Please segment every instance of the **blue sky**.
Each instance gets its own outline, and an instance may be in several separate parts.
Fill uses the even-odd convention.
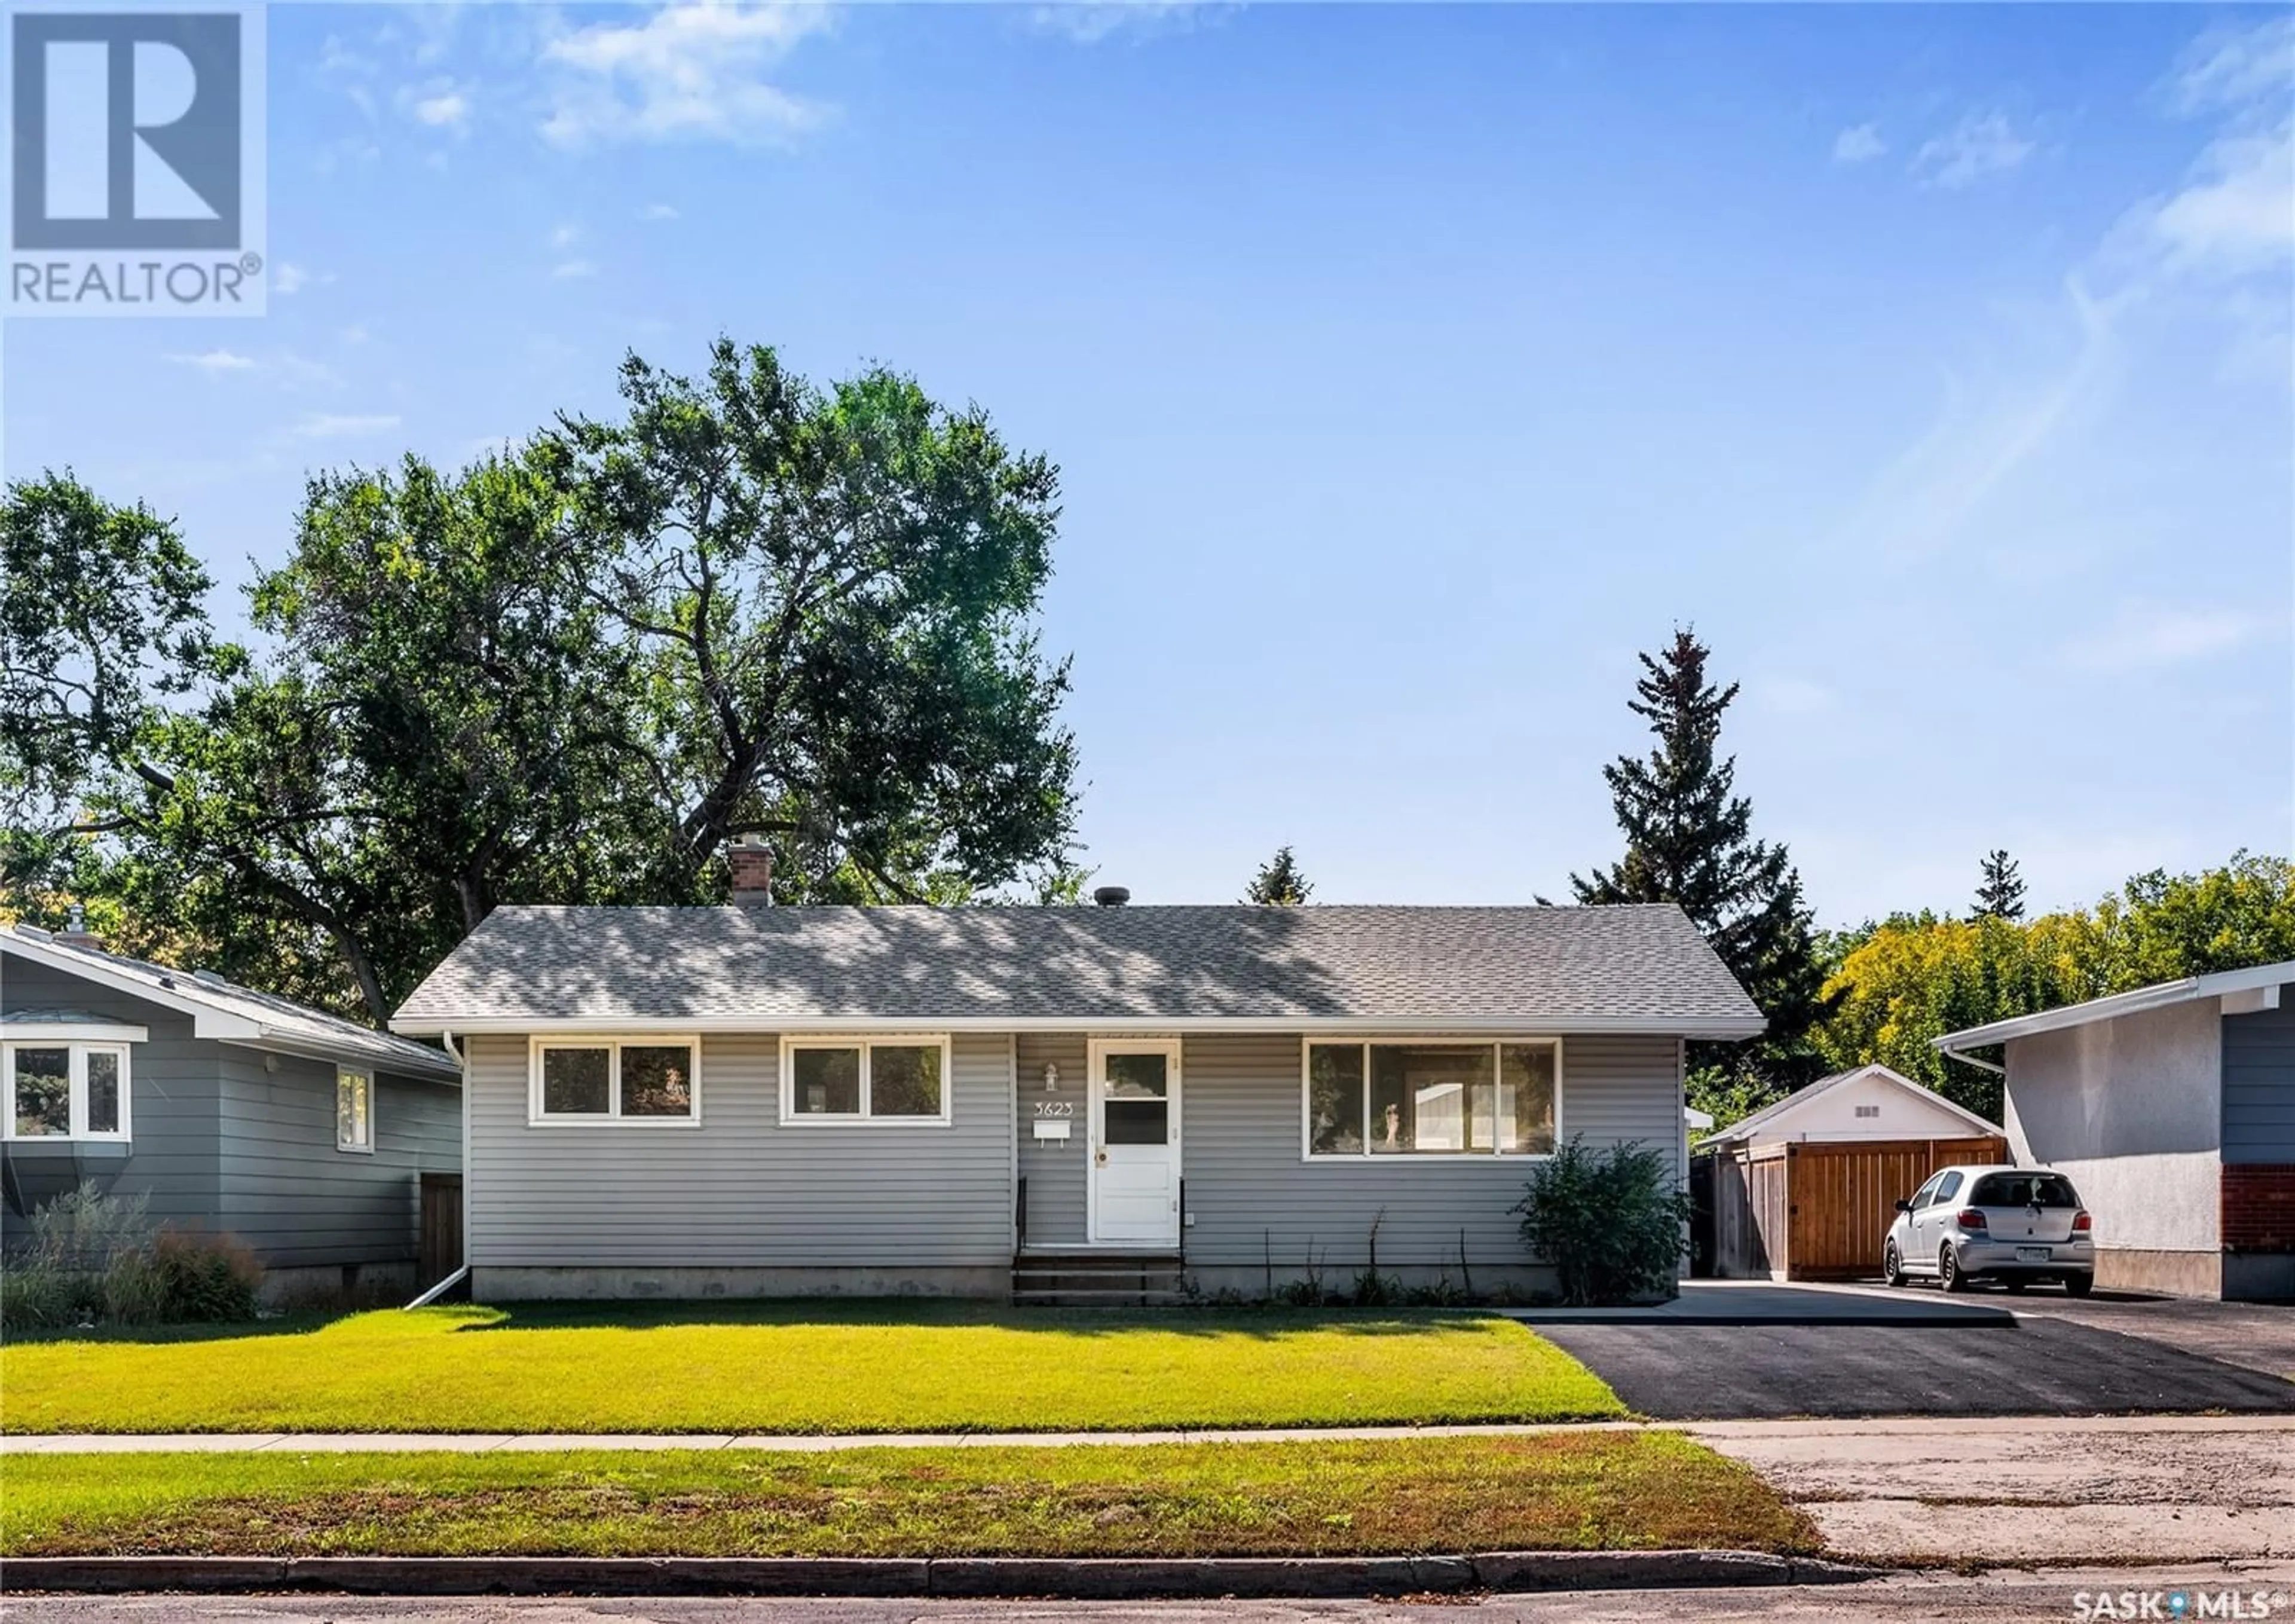
[[[2295,846],[2290,608],[2295,598],[2295,19],[2265,9],[1274,6],[274,7],[269,14],[271,314],[257,321],[12,322],[5,336],[5,472],[69,464],[106,494],[172,512],[227,584],[283,556],[306,470],[416,452],[453,462],[568,409],[606,410],[621,353],[695,365],[713,334],[772,342],[816,377],[881,360],[991,410],[1009,438],[1061,464],[1066,500],[1046,641],[1074,654],[1088,861],[1143,901],[1227,900],[1278,841],[1295,844],[1322,901],[1521,901],[1616,853],[1601,763],[1645,739],[1626,706],[1636,653],[1692,621],[1744,691],[1727,731],[1762,832],[1790,843],[1824,923],[1921,904],[1964,908],[1983,849],[2009,846],[2043,906],[2088,901],[2131,871]]]

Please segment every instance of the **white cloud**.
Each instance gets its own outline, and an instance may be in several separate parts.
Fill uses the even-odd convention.
[[[371,334],[363,324],[354,323],[343,329],[339,336],[341,342],[347,346],[358,346],[366,343]]]
[[[660,7],[638,23],[602,22],[559,35],[544,45],[543,60],[558,71],[542,134],[553,143],[572,147],[622,141],[722,140],[744,144],[786,142],[821,124],[829,110],[767,82],[764,77],[805,38],[829,26],[830,12],[822,5],[780,3],[739,4],[696,0]]]
[[[562,250],[570,247],[579,240],[582,234],[579,227],[570,223],[561,223],[553,229],[550,240],[550,245],[554,249]]]
[[[1060,0],[1034,6],[1028,15],[1028,25],[1036,31],[1061,36],[1079,44],[1092,45],[1119,34],[1143,35],[1186,29],[1221,8],[1191,0]]]
[[[309,282],[308,273],[302,267],[290,262],[282,262],[274,268],[270,287],[270,292],[282,296],[290,296],[301,290]]]
[[[252,358],[226,349],[220,347],[203,352],[170,354],[167,358],[170,363],[189,366],[211,375],[253,370],[257,364]]]
[[[2295,16],[2280,16],[2249,29],[2218,28],[2201,36],[2183,54],[2168,86],[2170,104],[2177,110],[2188,114],[2247,107],[2260,101],[2275,100],[2283,104],[2290,85],[2295,85]]]
[[[551,280],[576,280],[590,278],[597,274],[597,266],[588,259],[576,258],[559,262],[552,266],[550,274]]]
[[[639,218],[650,222],[658,222],[674,220],[681,217],[680,211],[674,206],[661,201],[646,205],[640,212]]]
[[[2267,626],[2261,617],[2239,610],[2125,604],[2113,625],[2072,642],[2064,651],[2070,664],[2096,672],[2147,671],[2187,664],[2230,653],[2261,635]]]
[[[1845,165],[1860,164],[1883,155],[1889,149],[1880,135],[1876,125],[1869,122],[1841,130],[1833,147],[1833,161]]]
[[[470,110],[470,100],[461,90],[445,89],[418,96],[412,101],[410,110],[416,120],[428,126],[459,130],[466,124]]]
[[[398,427],[402,420],[396,414],[350,414],[321,412],[309,414],[299,420],[289,431],[294,437],[305,439],[339,439],[367,437],[386,432]]]
[[[2035,142],[2016,133],[2005,114],[1996,110],[1986,114],[1966,114],[1949,133],[1924,143],[1913,159],[1910,169],[1927,184],[1946,190],[1959,190],[1989,176],[2008,173],[2021,166],[2037,149]]]
[[[2196,163],[2186,186],[2150,211],[2150,231],[2175,269],[2234,274],[2267,266],[2295,254],[2295,119],[2272,129],[2229,135],[2211,143]]]

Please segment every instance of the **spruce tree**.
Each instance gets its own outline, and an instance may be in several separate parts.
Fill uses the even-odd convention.
[[[2005,849],[1994,849],[1982,859],[1973,914],[1978,918],[1990,917],[2010,921],[2021,920],[2024,914],[2025,885],[2021,878],[2018,865]]]
[[[1306,902],[1312,888],[1297,866],[1291,845],[1286,844],[1279,848],[1272,859],[1262,865],[1242,900],[1246,902],[1264,905],[1296,906]]]
[[[1817,1070],[1806,1035],[1822,1012],[1823,969],[1798,875],[1784,845],[1752,838],[1751,801],[1734,791],[1734,758],[1716,755],[1722,718],[1739,687],[1716,688],[1706,677],[1709,651],[1689,630],[1679,629],[1662,654],[1638,656],[1644,671],[1629,708],[1646,720],[1658,742],[1645,759],[1623,755],[1604,769],[1627,849],[1618,863],[1571,881],[1578,901],[1587,904],[1674,902],[1682,908],[1769,1021],[1764,1038],[1742,1050],[1697,1045],[1691,1062],[1741,1069],[1750,1061],[1773,1082],[1798,1087]]]

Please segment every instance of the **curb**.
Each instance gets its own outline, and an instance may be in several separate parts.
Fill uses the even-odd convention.
[[[802,1558],[374,1557],[257,1558],[142,1556],[16,1558],[4,1563],[8,1593],[266,1592],[294,1591],[388,1595],[566,1595],[600,1596],[730,1595],[768,1596],[1134,1599],[1328,1599],[1432,1593],[1708,1587],[1853,1582],[1880,1576],[1886,1570],[1748,1551],[1674,1550],[1630,1552],[1499,1552],[1447,1557],[1129,1559],[947,1558]]]

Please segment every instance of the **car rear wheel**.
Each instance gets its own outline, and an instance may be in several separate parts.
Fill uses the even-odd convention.
[[[1891,1289],[1900,1287],[1905,1282],[1906,1277],[1898,1246],[1894,1240],[1891,1238],[1884,1246],[1883,1268],[1883,1283]]]
[[[2094,1277],[2092,1274],[2082,1273],[2066,1276],[2063,1283],[2067,1294],[2077,1297],[2087,1297],[2092,1293],[2094,1286]]]
[[[1943,1291],[1955,1293],[1964,1293],[1969,1289],[1969,1279],[1961,1269],[1952,1247],[1948,1243],[1940,1248],[1939,1264],[1940,1280]]]

